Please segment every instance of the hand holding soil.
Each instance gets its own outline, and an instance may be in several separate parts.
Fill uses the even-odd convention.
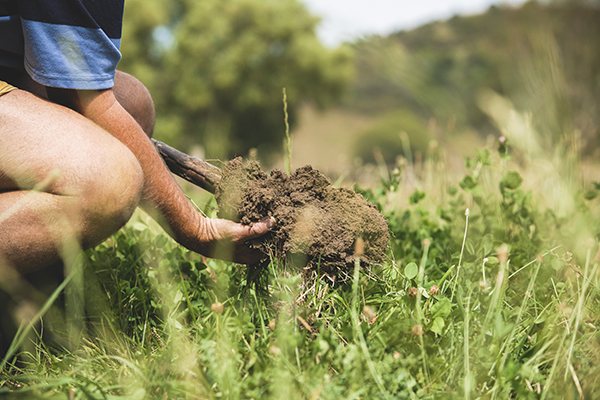
[[[275,217],[276,223],[266,235],[252,241],[252,246],[266,254],[293,264],[311,270],[344,280],[350,275],[356,258],[354,247],[358,238],[363,239],[364,249],[359,256],[362,266],[383,262],[389,239],[389,233],[387,223],[375,207],[349,188],[334,188],[323,174],[309,166],[301,167],[290,176],[279,170],[274,170],[269,174],[262,171],[258,163],[253,161],[244,163],[241,158],[234,159],[222,170],[194,157],[189,156],[158,141],[153,142],[171,171],[185,179],[214,193],[219,205],[219,217],[250,225],[267,217]]]
[[[232,261],[243,264],[251,264],[259,262],[265,258],[265,254],[258,249],[247,245],[248,240],[263,236],[270,229],[274,226],[275,221],[268,217],[249,225],[243,225],[226,219],[210,218],[203,218],[199,234],[200,240],[205,246],[201,253],[208,256],[228,261]]]
[[[274,257],[286,260],[298,266],[328,274],[332,277],[340,276],[343,280],[350,274],[355,262],[354,246],[358,237],[364,241],[364,253],[359,257],[362,266],[383,261],[389,238],[388,228],[385,220],[373,205],[364,200],[362,196],[347,188],[334,188],[323,174],[309,166],[301,167],[290,176],[277,169],[268,174],[261,170],[257,162],[243,163],[240,157],[229,162],[223,171],[220,183],[216,187],[215,195],[219,208],[219,216],[246,224],[251,224],[267,216],[274,217],[278,223],[271,231],[253,242],[253,246]]]

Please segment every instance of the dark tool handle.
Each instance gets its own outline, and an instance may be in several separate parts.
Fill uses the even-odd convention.
[[[174,148],[169,146],[162,142],[152,139],[153,144],[171,172],[192,183],[214,194],[217,185],[221,182],[221,169],[198,158],[190,156]]]

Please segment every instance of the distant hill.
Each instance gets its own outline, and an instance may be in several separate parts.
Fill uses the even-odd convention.
[[[356,78],[344,107],[373,115],[381,115],[381,121],[363,136],[381,137],[387,121],[397,120],[387,123],[396,143],[398,125],[402,127],[402,120],[410,120],[412,142],[426,142],[415,136],[428,136],[440,139],[456,132],[475,131],[483,136],[499,133],[479,106],[478,101],[483,90],[490,89],[508,98],[519,112],[531,112],[535,127],[547,140],[547,145],[580,146],[583,153],[591,154],[599,148],[600,118],[600,1],[581,1],[539,2],[531,1],[518,8],[507,6],[492,6],[483,14],[471,16],[457,16],[445,21],[434,22],[409,31],[401,31],[385,37],[369,37],[354,43],[356,70]],[[366,148],[360,142],[357,148]]]

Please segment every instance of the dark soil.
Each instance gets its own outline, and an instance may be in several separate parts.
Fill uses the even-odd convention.
[[[334,188],[325,176],[310,166],[299,168],[290,176],[279,170],[274,170],[269,174],[263,172],[257,162],[243,162],[240,157],[229,162],[223,171],[222,179],[215,193],[219,209],[219,216],[248,224],[267,216],[273,216],[277,222],[275,228],[253,245],[262,249],[265,253],[299,266],[345,280],[351,276],[355,261],[355,245],[358,238],[363,239],[364,247],[360,259],[362,267],[383,261],[389,238],[389,231],[385,220],[375,207],[349,188]]]

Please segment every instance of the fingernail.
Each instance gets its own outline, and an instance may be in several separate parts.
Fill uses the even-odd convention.
[[[276,225],[277,221],[274,217],[270,216],[262,219],[260,221],[265,223],[265,224],[269,230],[273,228]]]

